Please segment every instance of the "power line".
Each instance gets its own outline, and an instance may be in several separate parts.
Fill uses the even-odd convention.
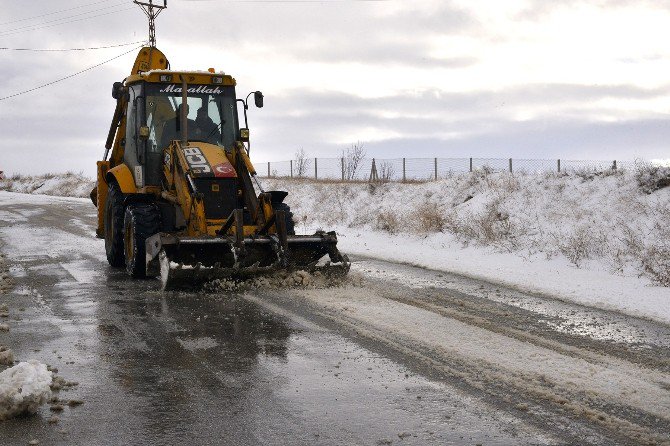
[[[20,19],[10,21],[6,22],[0,23],[0,26],[16,23],[32,20],[38,18],[44,17],[52,15],[61,14],[61,13],[95,5],[108,2],[108,0],[101,0],[96,2],[78,6],[66,9],[54,11],[52,12]]]
[[[135,42],[113,45],[94,47],[76,48],[54,49],[46,49],[24,48],[14,48],[0,47],[0,50],[17,51],[47,52],[60,52],[77,51],[96,50],[114,48],[133,45],[147,43],[143,41],[137,41]]]
[[[139,46],[116,56],[110,59],[104,61],[75,73],[64,77],[33,88],[12,94],[4,97],[0,97],[0,101],[6,100],[15,97],[61,82],[103,65],[119,58],[134,51],[138,50],[143,47]]]
[[[81,18],[43,26],[39,24],[31,25],[33,27],[18,28],[13,30],[9,30],[4,32],[0,32],[0,36],[6,36],[28,31],[31,31],[48,28],[81,21],[117,13],[133,10],[135,10],[134,6],[129,8],[117,10],[91,16]]]
[[[47,21],[32,24],[6,30],[5,32],[9,32],[25,30],[25,29],[64,21],[77,17],[85,16],[91,14],[111,9],[116,8],[122,4],[114,4],[106,7],[93,9],[93,10],[71,15],[62,17]]]

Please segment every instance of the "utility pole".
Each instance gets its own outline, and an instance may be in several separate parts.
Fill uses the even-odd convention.
[[[155,20],[162,11],[167,8],[167,0],[162,0],[162,6],[158,0],[154,4],[154,0],[148,0],[148,2],[144,2],[136,0],[134,0],[134,3],[140,6],[148,18],[149,20],[149,39],[150,47],[154,48],[156,47],[155,28]]]

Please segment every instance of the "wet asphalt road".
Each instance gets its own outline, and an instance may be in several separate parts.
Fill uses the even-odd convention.
[[[557,352],[575,360],[642,370],[659,381],[659,402],[650,410],[575,391],[568,405],[557,400],[569,394],[547,384],[546,395],[515,381],[500,380],[497,366],[477,363],[384,332],[322,304],[318,297],[330,290],[257,290],[234,294],[159,293],[157,280],[134,281],[105,263],[103,242],[93,238],[94,207],[85,201],[48,199],[0,194],[0,251],[6,254],[15,287],[0,299],[10,306],[9,333],[0,333],[0,344],[10,346],[17,360],[36,359],[58,368],[58,375],[80,385],[60,392],[60,399],[81,399],[85,404],[59,412],[59,423],[47,423],[52,414],[46,404],[37,415],[0,422],[0,444],[26,444],[36,438],[43,444],[370,444],[501,445],[524,444],[636,444],[653,441],[663,445],[670,430],[670,414],[662,413],[670,366],[670,326],[528,295],[492,284],[370,259],[355,259],[354,270],[364,283],[345,291],[352,299],[372,293],[411,311],[423,311],[536,348]],[[616,416],[598,421],[600,412]]]

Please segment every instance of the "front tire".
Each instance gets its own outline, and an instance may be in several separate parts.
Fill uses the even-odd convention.
[[[156,207],[150,204],[138,204],[129,206],[126,210],[124,221],[124,249],[126,270],[131,277],[136,278],[141,278],[146,277],[146,239],[160,231],[160,212]]]
[[[124,197],[117,183],[111,182],[108,187],[108,191],[107,198],[105,202],[104,221],[104,232],[106,256],[109,264],[114,267],[124,267],[123,225],[124,227]]]

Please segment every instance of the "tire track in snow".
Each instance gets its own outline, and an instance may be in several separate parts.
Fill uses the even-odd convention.
[[[604,356],[595,362],[592,352],[576,354],[573,347],[556,350],[457,321],[452,318],[388,299],[389,290],[384,298],[369,292],[362,297],[359,291],[333,290],[305,291],[298,293],[320,315],[353,331],[362,336],[385,344],[408,357],[420,361],[447,378],[460,380],[469,386],[508,403],[545,423],[564,423],[558,419],[578,417],[583,426],[582,436],[589,436],[589,426],[596,426],[611,436],[638,444],[670,444],[668,436],[658,432],[668,432],[670,427],[670,394],[666,386],[670,379],[666,374],[643,369],[633,364]]]
[[[559,341],[550,338],[557,335],[556,331],[548,330],[535,332],[524,331],[516,327],[516,324],[502,325],[496,321],[485,317],[481,313],[492,313],[492,308],[481,309],[473,308],[473,304],[457,298],[453,299],[443,297],[441,302],[432,302],[427,299],[434,299],[430,292],[416,293],[416,297],[383,293],[384,297],[394,301],[432,312],[470,325],[475,326],[512,338],[552,350],[558,353],[586,360],[594,364],[616,366],[622,363],[635,364],[649,370],[654,370],[661,373],[670,373],[670,359],[663,357],[659,358],[644,351],[638,352],[624,351],[632,360],[622,359],[623,352],[609,344],[598,342],[591,343],[589,339],[581,339],[578,343],[571,339],[563,339]],[[512,311],[499,311],[499,316],[511,320],[515,315]],[[381,287],[373,287],[380,293]],[[487,305],[484,301],[478,305]]]

